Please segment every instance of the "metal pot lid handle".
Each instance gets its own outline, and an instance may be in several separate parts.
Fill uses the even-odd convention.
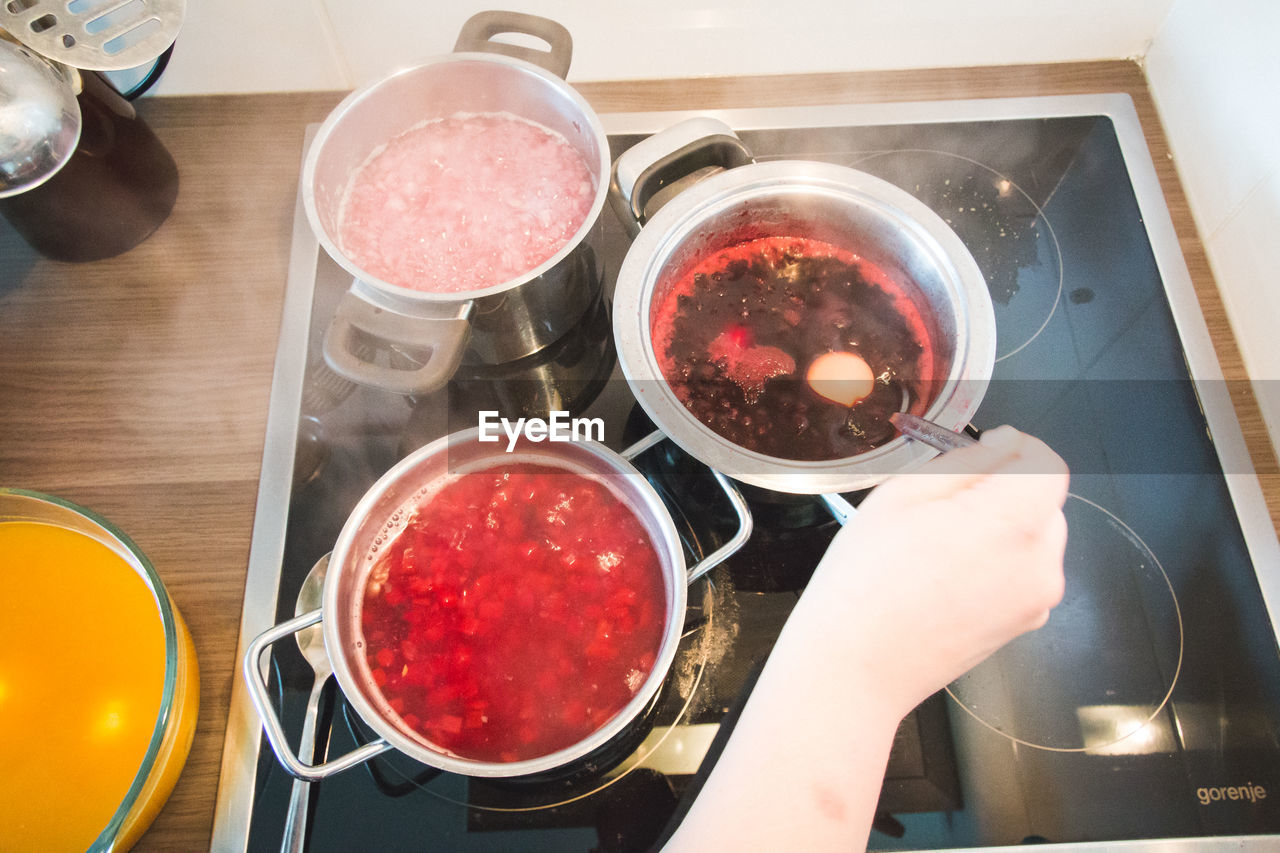
[[[525,13],[492,10],[478,13],[463,23],[453,52],[485,52],[501,54],[533,63],[562,79],[566,77],[572,57],[572,39],[568,29],[551,19]],[[494,40],[495,36],[505,33],[517,33],[532,36],[547,43],[548,51]]]
[[[727,124],[709,117],[695,117],[675,124],[639,142],[619,156],[612,166],[609,198],[611,205],[632,237],[666,200],[696,182],[715,173],[754,162],[754,155]]]
[[[283,768],[296,778],[311,781],[318,781],[362,763],[393,748],[385,739],[378,739],[335,759],[315,765],[302,762],[290,747],[282,726],[269,697],[269,689],[260,665],[262,654],[274,643],[320,621],[323,617],[323,609],[317,609],[276,626],[255,638],[248,647],[243,662],[242,671],[251,701],[258,715],[269,743]]]
[[[720,472],[709,468],[732,506],[738,521],[738,529],[726,543],[687,569],[687,583],[691,584],[738,551],[744,546],[750,537],[753,529],[753,519],[748,506],[740,491],[729,478]],[[621,455],[629,461],[669,438],[659,430],[655,430],[623,451]]]

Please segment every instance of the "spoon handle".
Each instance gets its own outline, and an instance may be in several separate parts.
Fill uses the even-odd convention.
[[[949,429],[926,419],[907,413],[895,413],[889,418],[903,435],[926,444],[938,450],[945,452],[978,443],[974,439],[967,435]]]
[[[281,849],[283,853],[302,853],[306,839],[306,824],[310,791],[310,782],[302,779],[294,779],[286,822],[286,828]],[[299,757],[303,762],[310,763],[314,754],[319,700],[328,675],[316,676],[308,701],[299,748]]]

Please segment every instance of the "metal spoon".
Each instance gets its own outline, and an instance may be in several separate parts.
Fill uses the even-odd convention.
[[[969,436],[949,429],[924,418],[904,412],[898,412],[891,415],[889,419],[904,436],[924,443],[943,452],[978,443]]]
[[[319,699],[324,685],[334,670],[325,649],[321,624],[317,623],[298,632],[296,638],[300,651],[314,671],[314,681],[306,709],[298,756],[304,763],[310,763],[314,755]],[[290,853],[301,853],[305,845],[306,823],[310,790],[310,782],[295,778],[291,794],[285,832],[281,850]],[[295,616],[314,611],[321,605],[324,578],[329,560],[328,553],[313,566],[305,579],[299,593],[295,610]]]
[[[969,435],[951,430],[927,419],[900,410],[890,415],[889,419],[905,437],[922,442],[940,451],[945,452],[979,443]],[[856,508],[840,494],[831,493],[819,495],[832,516],[843,526],[857,513]],[[909,401],[904,390],[904,409]]]

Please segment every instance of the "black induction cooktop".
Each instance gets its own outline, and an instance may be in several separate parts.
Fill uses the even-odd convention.
[[[917,709],[898,730],[870,843],[872,849],[932,849],[1061,841],[1083,849],[1091,842],[1134,840],[1152,851],[1171,838],[1195,850],[1280,845],[1280,657],[1263,590],[1276,587],[1277,547],[1131,105],[1123,96],[720,112],[760,159],[810,159],[851,166],[897,184],[937,211],[969,248],[987,280],[997,318],[997,353],[992,381],[972,425],[981,430],[1008,422],[1047,441],[1072,467],[1066,597],[1046,628],[1020,639]],[[749,545],[692,586],[681,652],[655,705],[601,754],[552,778],[487,782],[433,770],[403,756],[381,757],[313,785],[307,849],[636,851],[649,849],[697,790],[697,782],[836,527],[817,499],[744,489],[757,523]],[[318,343],[349,278],[318,249],[299,207],[240,643],[293,616],[296,593],[311,564],[330,550],[347,515],[366,488],[406,453],[494,408],[516,416],[556,408],[605,420],[607,443],[619,450],[652,430],[617,368],[609,335],[612,283],[630,241],[609,210],[591,245],[601,271],[599,300],[567,338],[519,364],[465,371],[444,391],[414,399],[350,384],[327,372]],[[292,781],[260,736],[256,717],[236,685],[213,842],[216,849],[279,850]],[[667,501],[692,560],[730,536],[733,520],[707,469],[665,442],[640,458],[640,467]],[[311,674],[290,641],[270,655],[270,684],[290,738],[298,737]],[[320,749],[337,756],[374,737],[330,682],[322,701]],[[614,155],[686,114],[604,115]],[[840,707],[813,710],[838,719]]]

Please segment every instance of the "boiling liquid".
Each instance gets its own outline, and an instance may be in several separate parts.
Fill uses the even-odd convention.
[[[385,281],[411,289],[442,293],[478,290],[519,278],[552,257],[579,231],[595,200],[596,186],[585,160],[563,137],[542,126],[506,113],[460,114],[423,124],[394,138],[353,176],[341,212],[339,243],[350,259]]]
[[[667,606],[663,570],[646,530],[634,513],[601,482],[560,468],[517,464],[463,475],[437,492],[397,537],[371,573],[363,602],[362,627],[370,675],[403,723],[440,748],[465,758],[494,762],[527,761],[576,744],[607,723],[631,700],[652,671],[665,630]]]
[[[920,412],[930,396],[933,362],[926,326],[919,310],[901,286],[876,266],[835,245],[805,238],[771,237],[742,242],[709,255],[668,289],[653,318],[652,335],[661,371],[683,404],[704,424],[739,446],[781,459],[828,460],[854,456],[893,439],[898,433],[887,418],[901,408]],[[811,362],[828,352],[852,352],[865,359],[875,377],[872,393],[852,406],[843,406],[819,396],[804,379]]]

